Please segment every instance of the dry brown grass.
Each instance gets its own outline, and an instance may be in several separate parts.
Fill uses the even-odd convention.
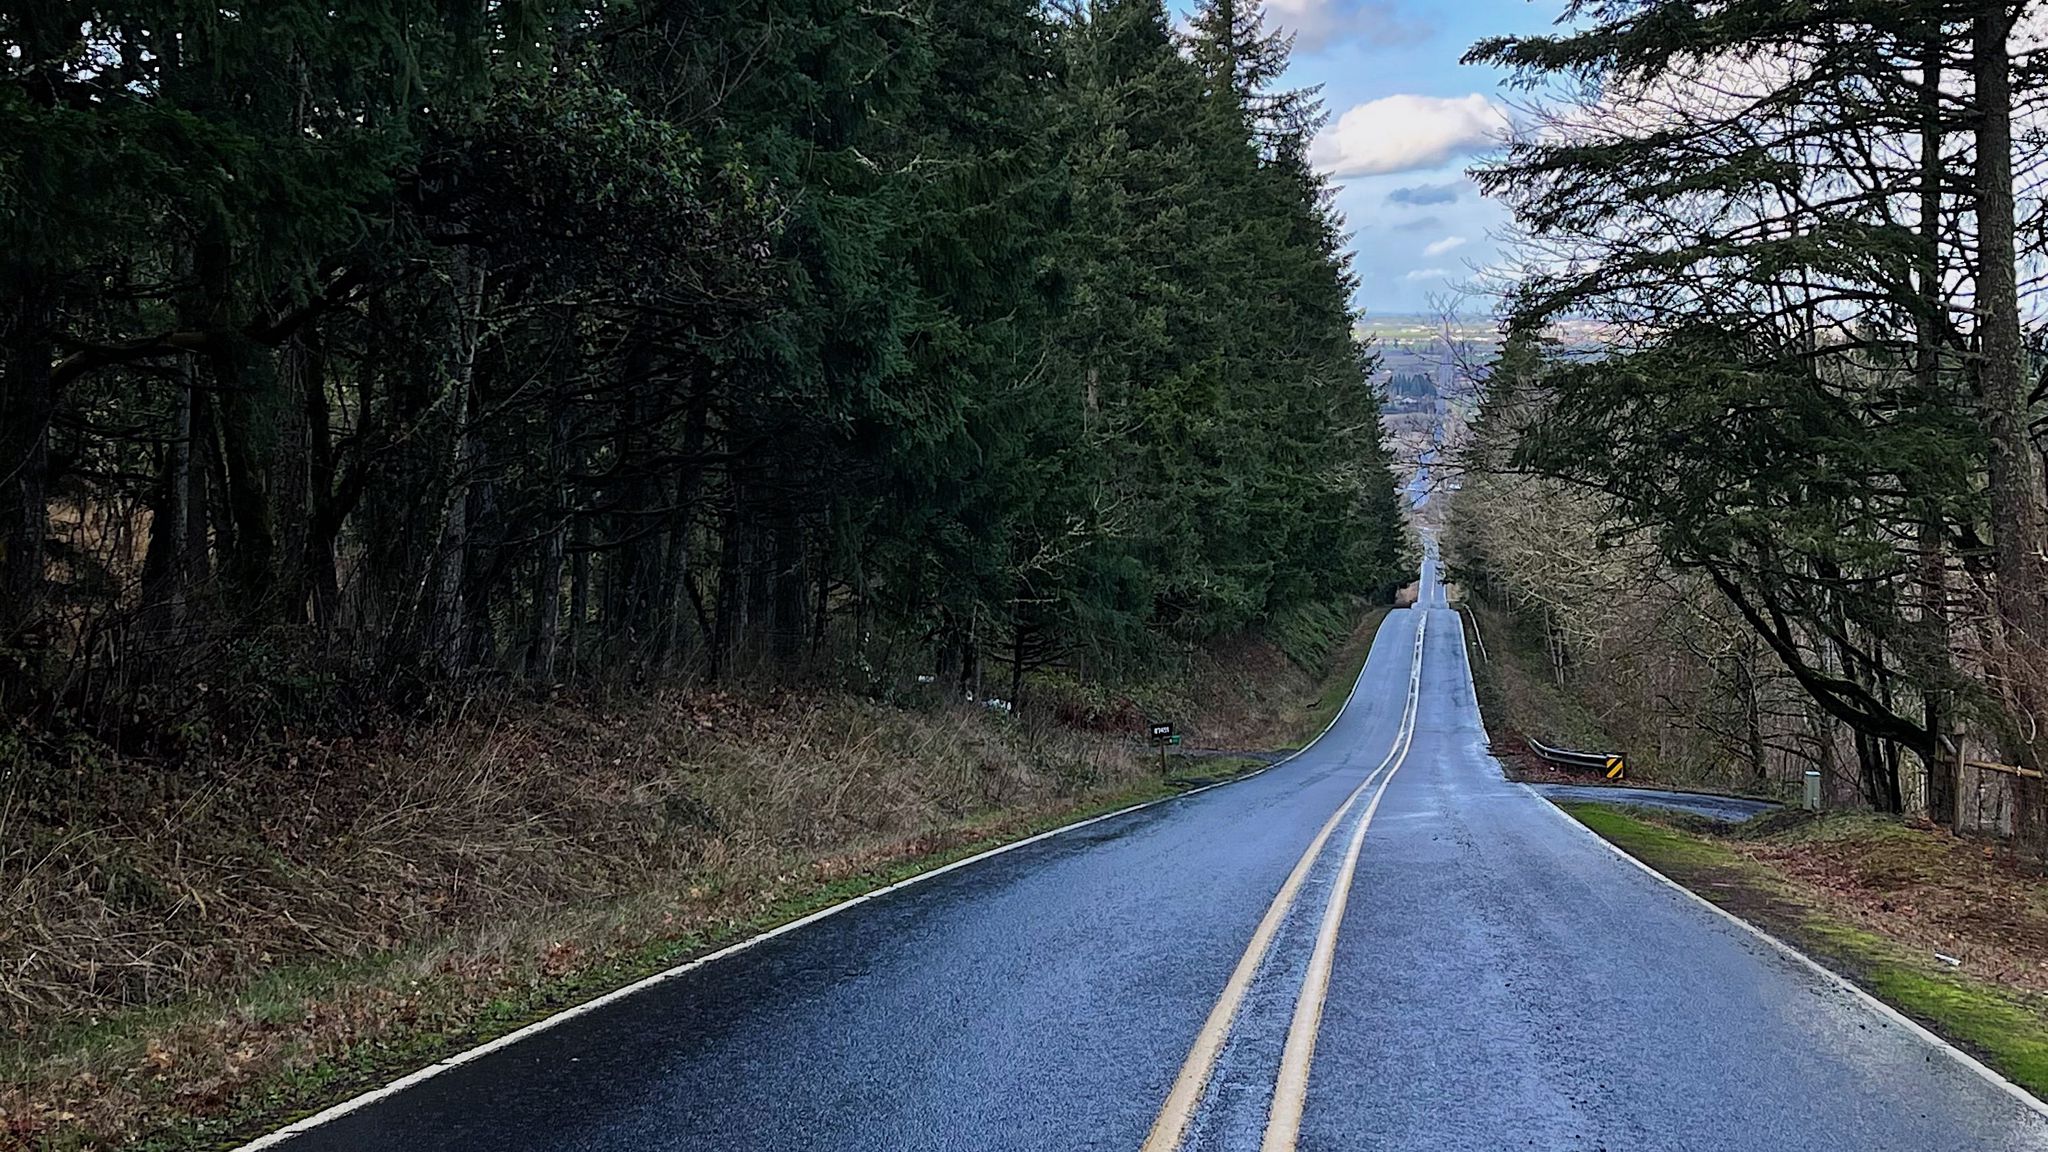
[[[14,1040],[0,1058],[0,1145],[111,1146],[170,1117],[224,1112],[243,1088],[349,1054],[367,1039],[474,1029],[491,1006],[582,970],[616,965],[647,945],[715,931],[789,894],[957,841],[1143,779],[1149,766],[1123,745],[975,710],[906,711],[856,699],[661,694],[621,708],[505,701],[442,724],[343,740],[295,739],[266,753],[173,766],[115,759],[76,747],[32,766],[18,741],[0,800],[0,1020]]]
[[[1969,973],[2036,994],[2048,994],[2048,883],[2006,843],[1955,834],[1945,829],[1863,813],[1843,812],[1816,819],[1788,813],[1748,835],[1728,840],[1731,847],[1775,868],[1836,917],[1925,953],[1954,957]]]

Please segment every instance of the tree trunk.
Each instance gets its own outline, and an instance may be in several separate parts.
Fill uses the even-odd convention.
[[[187,379],[196,382],[188,391],[189,427],[187,439],[187,484],[185,506],[185,587],[189,598],[193,591],[204,588],[213,578],[211,500],[209,493],[217,466],[217,438],[214,430],[213,407],[207,392],[196,387],[198,365],[188,362]]]
[[[540,555],[536,563],[534,598],[534,635],[528,667],[528,676],[544,684],[553,682],[560,637],[561,596],[564,571],[564,538],[570,513],[565,496],[565,479],[569,458],[569,409],[567,400],[569,351],[560,351],[549,412],[549,444],[546,462],[546,491]],[[573,331],[573,317],[565,326],[565,331]]]
[[[2044,509],[2040,460],[2029,439],[2026,353],[2019,304],[2015,249],[2016,215],[2012,161],[2011,16],[2007,0],[1988,0],[1976,15],[1973,44],[1976,66],[1978,259],[1976,297],[1983,360],[1980,369],[1982,411],[1989,454],[1989,491],[1997,573],[1996,604],[2002,643],[1998,658],[2007,704],[2014,716],[2008,743],[2021,766],[2041,769],[2048,739],[2048,600],[2048,509]],[[2041,780],[2017,779],[2016,828],[2026,843],[2039,847],[2043,820]]]
[[[806,554],[802,519],[796,514],[787,494],[778,494],[771,529],[771,564],[769,580],[770,645],[777,678],[786,676],[799,661],[807,631],[804,618],[807,604],[804,558]]]
[[[1920,213],[1917,261],[1920,313],[1916,323],[1916,380],[1923,404],[1936,411],[1946,407],[1949,400],[1941,378],[1941,356],[1946,305],[1940,266],[1944,166],[1941,151],[1945,133],[1940,100],[1943,71],[1943,43],[1938,23],[1931,31],[1925,48],[1920,95]],[[1922,670],[1922,709],[1932,748],[1921,753],[1924,771],[1924,794],[1930,820],[1951,827],[1956,820],[1956,758],[1942,754],[1947,718],[1942,684],[1928,684],[1931,677],[1946,682],[1949,665],[1950,623],[1948,606],[1946,525],[1938,500],[1928,499],[1920,512],[1918,528],[1920,613],[1927,668]]]
[[[585,642],[584,630],[589,610],[589,590],[591,579],[591,567],[589,546],[589,522],[581,515],[571,517],[570,530],[572,548],[570,601],[567,628],[567,642],[572,674],[578,669]]]
[[[1755,668],[1755,653],[1743,650],[1737,657],[1738,682],[1744,721],[1745,751],[1750,764],[1753,782],[1760,787],[1768,781],[1769,767],[1763,732],[1761,691]]]
[[[190,357],[184,357],[178,364],[179,386],[174,396],[171,437],[166,447],[161,478],[152,513],[149,542],[144,564],[142,601],[148,648],[161,655],[177,645],[185,618],[191,485],[191,440],[193,431],[194,373]]]
[[[831,557],[828,548],[822,545],[812,553],[815,570],[813,583],[815,592],[811,619],[810,662],[814,668],[820,665],[824,657],[828,631],[830,596],[832,581]]]
[[[1009,694],[1008,698],[1013,710],[1021,708],[1021,694],[1028,648],[1029,629],[1022,617],[1022,590],[1020,589],[1019,602],[1014,623],[1011,659]]]
[[[312,473],[314,459],[306,394],[324,388],[322,357],[297,337],[286,344],[280,358],[282,384],[271,503],[280,525],[279,551],[275,581],[281,618],[285,624],[302,625],[307,618],[311,569],[313,492]]]
[[[691,573],[694,512],[703,470],[701,459],[707,433],[711,386],[707,372],[699,371],[693,381],[691,399],[685,420],[681,468],[675,484],[674,506],[670,514],[669,547],[665,573],[666,593],[663,598],[663,617],[658,623],[664,636],[662,665],[672,671],[681,666],[689,620],[693,612]]]
[[[714,684],[729,673],[739,606],[742,598],[738,480],[729,474],[727,500],[722,512],[720,528],[721,548],[718,587],[713,617],[713,631],[708,676]]]
[[[268,489],[268,463],[275,431],[268,416],[269,373],[264,354],[245,346],[214,358],[221,399],[219,412],[226,509],[233,526],[233,545],[223,562],[241,606],[261,617],[274,607],[275,524]]]
[[[51,347],[47,326],[47,305],[41,291],[25,284],[0,331],[6,358],[0,373],[0,643],[16,643],[36,629],[41,613],[48,527],[49,435],[56,399],[51,373]]]
[[[341,528],[360,491],[360,480],[354,476],[344,478],[333,442],[331,416],[323,372],[308,378],[301,398],[308,443],[308,479],[311,502],[310,524],[305,536],[305,558],[315,632],[322,637],[331,636],[339,623],[340,602],[338,541]]]
[[[465,667],[467,630],[465,589],[470,526],[468,505],[481,447],[480,412],[474,398],[475,363],[482,298],[482,269],[473,265],[467,249],[458,248],[452,260],[454,315],[451,337],[456,341],[450,366],[449,388],[454,401],[453,450],[449,470],[449,489],[442,514],[434,601],[429,628],[435,660],[445,674],[455,675]]]

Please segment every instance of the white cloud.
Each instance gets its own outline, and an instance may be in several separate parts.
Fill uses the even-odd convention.
[[[1447,270],[1440,268],[1429,268],[1411,271],[1406,274],[1404,279],[1411,282],[1435,279],[1448,279],[1450,274]]]
[[[1455,158],[1484,150],[1505,137],[1511,124],[1504,108],[1477,92],[1462,98],[1441,98],[1403,94],[1382,98],[1351,108],[1317,138],[1311,158],[1322,170],[1339,179],[1438,168]]]
[[[1454,250],[1468,243],[1467,238],[1460,236],[1449,236],[1428,245],[1424,250],[1424,256],[1429,257],[1436,257]]]
[[[1273,26],[1294,35],[1296,49],[1304,53],[1315,53],[1339,41],[1354,40],[1377,46],[1412,44],[1428,37],[1429,29],[1419,22],[1400,16],[1395,0],[1266,0],[1265,11]]]

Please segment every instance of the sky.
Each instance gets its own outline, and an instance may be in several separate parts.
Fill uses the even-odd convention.
[[[1432,311],[1499,256],[1497,239],[1508,219],[1500,207],[1481,198],[1464,171],[1508,123],[1507,95],[1498,70],[1460,65],[1459,59],[1473,43],[1490,35],[1545,33],[1564,8],[1566,0],[1266,0],[1267,24],[1289,29],[1297,39],[1288,83],[1301,87],[1319,86],[1332,121],[1316,142],[1313,159],[1338,185],[1337,205],[1349,224],[1360,288],[1355,302],[1372,316]],[[1489,312],[1489,301],[1470,299],[1459,310]]]

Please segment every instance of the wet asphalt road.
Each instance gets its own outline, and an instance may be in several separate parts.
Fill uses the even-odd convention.
[[[1742,797],[1619,786],[1536,783],[1529,786],[1544,798],[1563,803],[1591,803],[1658,808],[1686,813],[1725,823],[1738,823],[1765,812],[1779,810],[1783,806],[1775,802]]]
[[[1248,780],[1104,821],[893,892],[542,1032],[319,1126],[285,1143],[292,1152],[328,1150],[1017,1150],[1139,1149],[1259,920],[1323,824],[1396,746],[1420,629],[1427,619],[1411,744],[1365,834],[1337,939],[1302,1117],[1298,1148],[1435,1150],[2048,1149],[2048,1123],[1903,1028],[1615,855],[1525,787],[1506,782],[1486,755],[1457,620],[1427,572],[1423,606],[1389,614],[1347,712],[1307,754]],[[1355,807],[1311,866],[1235,1016],[1181,1148],[1258,1149],[1286,1036],[1345,841],[1360,817]]]

